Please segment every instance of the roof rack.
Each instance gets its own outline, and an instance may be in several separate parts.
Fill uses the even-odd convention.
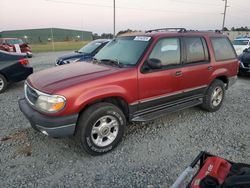
[[[188,30],[184,28],[161,28],[159,29],[147,30],[146,33],[157,32],[165,32],[163,31],[173,32],[173,31],[182,33],[183,32],[213,32],[222,34],[224,33],[220,30]]]
[[[156,32],[172,31],[182,32],[184,32],[188,31],[184,28],[158,28],[160,29],[147,30],[146,33],[150,33],[155,31]]]
[[[190,32],[213,32],[222,34],[224,32],[220,30],[187,30]]]

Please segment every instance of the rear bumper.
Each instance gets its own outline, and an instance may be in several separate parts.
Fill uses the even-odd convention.
[[[26,79],[29,75],[33,73],[33,68],[28,66],[24,67],[18,72],[10,76],[9,79],[10,82],[18,82]]]
[[[32,127],[36,130],[41,132],[46,135],[53,137],[61,137],[70,136],[74,134],[77,120],[78,116],[78,114],[76,114],[68,116],[63,116],[57,117],[47,116],[36,111],[32,108],[30,106],[25,99],[26,98],[23,98],[18,101],[20,109],[29,121]]]

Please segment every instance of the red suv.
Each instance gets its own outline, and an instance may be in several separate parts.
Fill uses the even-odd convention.
[[[121,141],[127,122],[139,122],[152,120],[171,112],[199,105],[202,108],[210,112],[215,112],[220,108],[223,102],[226,90],[236,81],[239,65],[234,48],[227,37],[217,32],[205,32],[189,31],[182,29],[174,31],[166,31],[162,29],[149,31],[144,34],[118,37],[114,39],[95,55],[94,61],[87,63],[76,63],[44,70],[31,75],[25,84],[25,98],[18,101],[20,109],[29,120],[33,128],[49,136],[57,137],[74,135],[85,151],[93,155],[98,155],[112,150]]]
[[[30,48],[27,43],[25,43],[21,40],[23,39],[15,38],[0,38],[0,50],[6,51],[9,52],[26,53],[27,55],[27,57],[31,58],[32,56],[32,52]]]

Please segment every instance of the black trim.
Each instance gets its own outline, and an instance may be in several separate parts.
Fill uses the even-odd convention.
[[[44,131],[45,130],[49,135],[50,136],[54,137],[69,136],[74,134],[75,130],[76,123],[78,118],[78,114],[76,114],[68,116],[47,116],[36,111],[32,108],[31,107],[24,98],[18,101],[20,109],[29,121],[33,128],[40,131]]]
[[[193,97],[195,98],[191,99],[181,102],[182,103],[177,103],[169,105],[163,108],[159,109],[149,112],[141,114],[136,114],[133,118],[132,116],[132,121],[140,121],[138,122],[148,121],[152,120],[165,115],[165,114],[174,112],[198,105],[202,103],[203,99],[202,97],[198,98]]]
[[[196,89],[191,91],[184,92],[177,94],[169,96],[163,97],[157,99],[153,99],[149,101],[141,101],[137,104],[129,105],[129,111],[130,117],[129,119],[131,120],[138,116],[142,116],[146,114],[155,113],[158,111],[166,111],[163,109],[166,109],[170,108],[174,111],[180,107],[181,109],[185,108],[185,104],[187,104],[187,108],[188,107],[192,106],[192,104],[197,105],[202,99],[203,98],[206,91],[207,87],[203,87],[203,88]],[[179,106],[182,105],[184,106]]]
[[[205,93],[206,87],[198,89],[196,89],[191,91],[185,92],[179,93],[181,94],[176,94],[171,96],[161,97],[163,98],[156,99],[149,101],[144,102],[140,102],[139,107],[139,111],[144,110],[150,108],[156,108],[154,107],[165,105],[166,103],[170,103],[174,101],[181,100],[187,100],[184,98],[192,97],[198,95],[203,95]]]

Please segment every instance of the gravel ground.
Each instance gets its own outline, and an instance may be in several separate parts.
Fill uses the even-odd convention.
[[[250,163],[250,126],[249,119],[250,115],[249,111],[250,101],[250,78],[245,77],[239,79],[237,83],[226,93],[226,98],[222,107],[217,113],[209,113],[202,111],[197,107],[170,114],[154,121],[141,124],[132,124],[128,126],[124,139],[116,149],[106,155],[95,157],[84,154],[71,138],[59,139],[49,138],[32,130],[29,123],[19,110],[17,102],[19,98],[23,96],[23,82],[18,83],[11,85],[5,93],[0,95],[0,102],[1,102],[0,113],[0,187],[151,187],[169,187],[181,172],[202,149],[225,158],[238,162]],[[30,61],[36,71],[53,66],[56,58],[66,52],[57,52],[55,53],[42,53],[36,54]]]

